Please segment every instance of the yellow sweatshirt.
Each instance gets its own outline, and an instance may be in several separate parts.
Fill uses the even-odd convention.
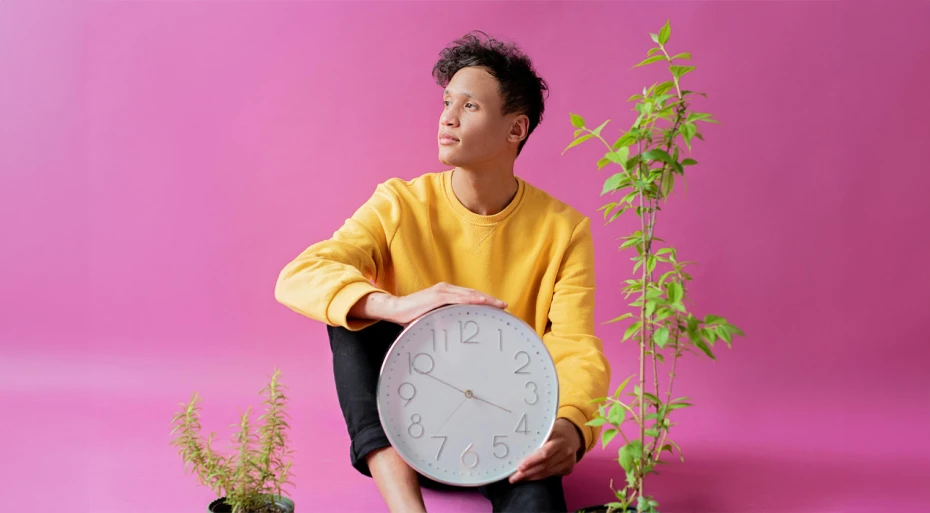
[[[557,415],[573,422],[584,436],[585,453],[597,445],[599,429],[584,425],[598,408],[590,400],[608,395],[610,368],[594,330],[594,252],[589,218],[518,177],[518,192],[504,211],[488,216],[475,214],[462,205],[452,191],[451,170],[439,173],[428,173],[408,181],[394,178],[378,185],[373,195],[327,240],[311,245],[281,270],[275,289],[275,299],[296,312],[326,324],[358,330],[375,321],[346,318],[351,307],[366,294],[377,291],[403,296],[443,282],[480,291],[507,302],[507,311],[532,325],[549,349],[556,365],[560,386],[560,404]]]

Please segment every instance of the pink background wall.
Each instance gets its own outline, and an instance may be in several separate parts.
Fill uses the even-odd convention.
[[[700,312],[726,315],[749,334],[733,351],[719,350],[719,361],[686,360],[676,389],[698,405],[679,414],[676,438],[686,451],[685,465],[671,465],[652,486],[667,512],[917,512],[930,508],[926,479],[930,473],[930,386],[927,337],[929,223],[926,84],[930,78],[930,4],[833,2],[471,3],[44,1],[0,1],[0,406],[0,472],[6,511],[139,512],[205,511],[212,494],[185,474],[168,438],[170,415],[195,389],[204,396],[205,426],[226,437],[240,410],[251,403],[275,365],[291,388],[297,511],[383,511],[374,485],[349,467],[346,436],[336,401],[324,328],[275,303],[272,290],[279,269],[308,244],[328,236],[386,178],[440,170],[434,137],[442,99],[429,71],[444,44],[476,27],[520,43],[552,86],[545,119],[517,163],[518,174],[596,218],[603,175],[594,172],[598,151],[588,145],[559,156],[571,137],[570,110],[617,129],[633,120],[625,98],[657,76],[653,70],[627,71],[651,46],[647,33],[672,18],[672,51],[691,51],[698,67],[686,84],[711,96],[702,106],[723,122],[705,128],[707,143],[698,143],[687,194],[679,194],[660,219],[659,234],[677,246],[683,258],[697,261],[692,297]],[[633,219],[607,227],[596,223],[599,320],[625,310],[617,291],[632,269],[613,239],[631,231]],[[609,479],[621,479],[613,449],[593,452],[565,483],[571,507],[609,500]],[[615,369],[615,383],[635,370],[634,346],[618,344],[623,325],[599,326]],[[426,494],[431,511],[489,511],[480,496]]]

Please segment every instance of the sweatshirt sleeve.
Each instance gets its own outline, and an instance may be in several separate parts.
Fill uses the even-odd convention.
[[[311,245],[285,266],[279,274],[275,288],[275,299],[297,313],[333,326],[340,326],[353,330],[359,330],[376,322],[372,320],[348,318],[348,312],[357,301],[372,292],[387,292],[375,285],[383,280],[386,267],[390,260],[390,242],[400,223],[402,207],[398,197],[384,184],[379,184],[372,196],[328,239]]]
[[[600,428],[584,425],[593,418],[598,406],[591,400],[607,396],[611,369],[603,351],[602,341],[595,335],[594,304],[595,283],[593,243],[589,220],[586,216],[576,227],[564,255],[556,280],[549,314],[550,326],[543,337],[555,361],[559,380],[560,402],[557,415],[570,421],[580,430],[584,439],[579,458],[596,446],[598,440]]]

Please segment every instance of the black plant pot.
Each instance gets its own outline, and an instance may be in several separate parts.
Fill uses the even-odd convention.
[[[277,508],[273,513],[294,513],[295,509],[295,505],[293,501],[286,497],[275,497],[273,501],[274,504]],[[210,503],[208,507],[208,513],[232,513],[232,506],[225,504],[225,497],[220,497]],[[269,503],[272,502],[271,496],[268,496]]]
[[[579,509],[574,513],[605,513],[609,510],[606,505],[597,505]],[[626,511],[630,513],[636,513],[636,506],[628,506]],[[620,511],[616,509],[613,511],[617,512]]]

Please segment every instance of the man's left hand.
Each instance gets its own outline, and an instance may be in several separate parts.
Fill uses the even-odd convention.
[[[582,446],[583,441],[577,429],[573,423],[564,418],[560,418],[556,420],[551,437],[542,447],[523,460],[518,467],[517,471],[509,479],[510,483],[542,479],[555,475],[567,475],[571,473],[577,460],[577,455]]]

